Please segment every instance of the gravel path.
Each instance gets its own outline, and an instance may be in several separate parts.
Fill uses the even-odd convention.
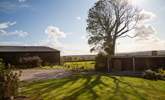
[[[37,80],[50,79],[59,78],[66,77],[72,75],[72,72],[61,69],[25,69],[27,70],[22,70],[22,74],[20,78],[21,81],[30,81]]]

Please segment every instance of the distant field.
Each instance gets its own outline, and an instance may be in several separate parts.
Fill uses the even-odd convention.
[[[89,70],[93,70],[95,65],[95,61],[81,61],[77,62],[66,62],[62,65],[58,66],[45,66],[41,68],[48,68],[48,69],[52,68],[57,69],[62,69],[60,68],[65,69],[77,69],[81,68],[79,69]]]
[[[73,68],[77,68],[90,69],[94,69],[95,63],[95,61],[82,61],[80,62],[66,62],[64,63],[64,67],[67,67],[70,68],[68,67]]]
[[[76,75],[71,77],[59,79],[53,79],[41,81],[39,81],[31,83],[24,83],[24,84],[21,89],[21,94],[26,96],[29,97],[29,100],[165,100],[165,81],[153,81],[140,78],[126,77],[122,77],[112,76],[105,74],[95,74],[93,75]]]

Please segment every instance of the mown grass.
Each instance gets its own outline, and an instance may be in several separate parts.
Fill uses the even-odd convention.
[[[82,61],[80,62],[66,62],[62,65],[54,66],[44,66],[41,68],[50,69],[63,69],[67,70],[78,69],[80,68],[84,70],[93,70],[95,66],[95,61]]]
[[[140,78],[127,77],[111,76],[107,74],[95,74],[93,75],[76,75],[71,77],[59,79],[52,79],[43,81],[39,81],[31,83],[25,84],[24,85],[21,90],[23,90],[21,94],[30,97],[30,100],[41,100],[39,99],[48,100],[164,100],[165,96],[165,81],[155,81],[147,80]]]

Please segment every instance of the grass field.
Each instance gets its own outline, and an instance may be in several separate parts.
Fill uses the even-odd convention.
[[[85,70],[93,70],[95,65],[95,61],[83,61],[81,62],[66,62],[62,65],[58,66],[45,66],[41,68],[51,69],[49,68],[58,69],[74,69],[78,68],[76,69],[81,68]]]
[[[95,63],[95,61],[83,61],[81,62],[66,62],[64,63],[64,67],[78,68],[90,69],[94,69]]]
[[[112,76],[105,74],[96,74],[92,75],[76,75],[71,77],[59,79],[54,79],[42,81],[33,82],[33,83],[24,84],[22,88],[22,95],[26,95],[26,96],[30,97],[30,100],[41,100],[39,99],[48,100],[164,100],[165,96],[165,81],[155,81],[147,80],[140,78]]]

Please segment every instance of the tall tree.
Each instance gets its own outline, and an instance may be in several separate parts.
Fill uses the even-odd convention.
[[[126,33],[128,33],[135,28],[139,20],[140,19],[139,14],[140,11],[135,7],[131,5],[128,1],[129,0],[99,0],[99,1],[95,3],[95,4],[89,11],[87,22],[87,26],[86,30],[88,31],[88,35],[89,39],[88,38],[88,43],[91,47],[91,51],[100,50],[106,51],[107,55],[113,55],[115,54],[115,50],[116,40],[121,37],[127,37],[125,36],[131,37],[133,37]]]

